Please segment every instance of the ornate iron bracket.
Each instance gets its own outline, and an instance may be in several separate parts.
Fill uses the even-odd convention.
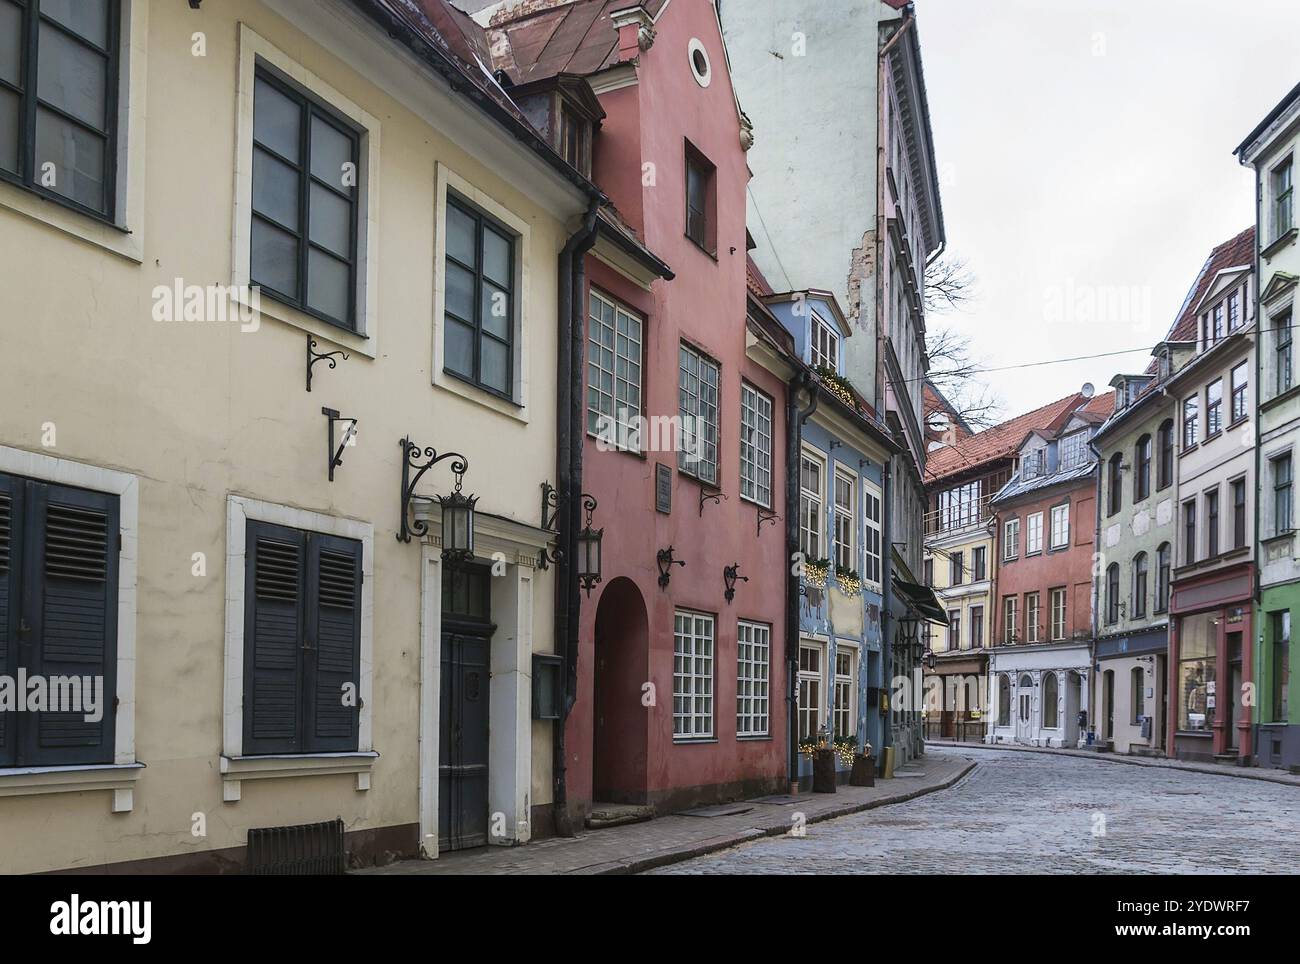
[[[328,478],[330,482],[334,481],[335,468],[342,465],[342,454],[344,450],[357,433],[358,418],[341,417],[338,411],[324,406],[321,413],[328,418]],[[344,434],[341,442],[335,447],[335,424],[341,421],[346,421],[350,423]]]
[[[739,575],[739,562],[724,568],[725,598],[729,605],[735,597],[735,583],[738,581],[748,582],[748,577]]]
[[[459,453],[449,452],[439,455],[433,447],[426,447],[422,449],[407,436],[398,442],[402,449],[402,475],[401,498],[399,509],[401,528],[396,537],[398,541],[410,543],[412,536],[425,536],[428,530],[427,521],[423,520],[409,521],[411,502],[415,488],[424,474],[434,465],[452,458],[451,469],[458,478],[463,476],[468,468],[467,459]],[[415,476],[411,477],[411,469],[416,469]],[[426,459],[423,463],[419,460],[422,455]]]
[[[541,529],[552,532],[558,513],[560,496],[558,490],[548,482],[544,482],[540,485],[542,490],[541,511]]]
[[[710,493],[702,489],[699,502],[699,514],[702,518],[705,503],[710,501],[715,504],[719,504],[723,501],[727,501],[729,498],[726,494],[720,491]]]
[[[312,369],[315,364],[326,359],[330,369],[336,368],[337,362],[336,356],[341,356],[343,360],[348,360],[350,356],[345,351],[339,350],[331,352],[321,353],[316,352],[317,343],[312,336],[307,334],[307,345],[306,390],[309,394],[312,390]]]
[[[757,515],[756,534],[761,536],[761,528],[764,523],[771,523],[775,524],[780,518],[774,511],[765,509],[761,506],[757,506]]]
[[[674,548],[671,544],[668,548],[657,550],[657,565],[660,571],[658,582],[661,589],[666,589],[670,582],[671,576],[671,566],[676,565],[686,567],[686,561],[674,559]]]

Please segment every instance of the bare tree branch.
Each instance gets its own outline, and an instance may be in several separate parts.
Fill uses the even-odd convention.
[[[964,258],[944,255],[925,268],[923,301],[924,309],[927,313],[961,309],[975,296],[975,277]]]

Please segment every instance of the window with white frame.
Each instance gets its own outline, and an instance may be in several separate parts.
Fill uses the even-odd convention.
[[[711,738],[714,734],[714,657],[715,619],[709,615],[679,610],[675,612],[674,647],[673,733],[675,739]]]
[[[799,738],[801,742],[815,737],[821,726],[822,647],[815,643],[802,643],[800,647],[798,679],[799,690],[798,711],[798,724]]]
[[[739,621],[737,629],[737,701],[736,732],[738,737],[768,736],[769,732],[769,682],[771,627],[767,624]]]
[[[1026,522],[1026,555],[1042,552],[1043,522],[1043,514],[1039,512],[1028,516]]]
[[[740,497],[767,508],[771,508],[772,471],[773,403],[770,397],[742,381],[741,392],[740,470]]]
[[[1025,594],[1025,642],[1036,643],[1040,641],[1040,622],[1041,618],[1040,605],[1040,597],[1038,591]]]
[[[833,556],[836,569],[840,571],[848,571],[855,570],[854,536],[856,512],[855,486],[853,478],[838,469],[835,474],[834,491],[834,509],[833,532],[834,539]]]
[[[1019,554],[1020,519],[1011,519],[1004,522],[1003,543],[1003,560],[1015,560]]]
[[[1051,525],[1050,542],[1051,548],[1062,548],[1068,545],[1069,537],[1069,504],[1051,507]]]
[[[589,328],[587,386],[587,430],[612,447],[636,451],[640,449],[639,440],[633,430],[641,413],[643,320],[639,315],[593,288],[589,298]]]
[[[1055,588],[1050,591],[1050,603],[1051,607],[1050,622],[1050,641],[1064,640],[1066,631],[1066,588]]]
[[[840,644],[836,648],[833,701],[833,735],[836,740],[856,735],[855,716],[854,712],[855,702],[854,668],[856,652]]]
[[[800,549],[807,561],[811,562],[823,558],[823,506],[822,483],[824,463],[805,451],[801,456],[800,479]]]
[[[1078,431],[1065,436],[1060,443],[1060,463],[1063,470],[1073,468],[1083,464],[1087,459],[1087,431]]]
[[[719,422],[718,399],[720,372],[718,364],[683,343],[680,347],[679,376],[679,401],[682,426],[680,436],[679,469],[709,483],[716,483],[718,479],[718,444]]]
[[[1004,607],[1004,632],[1003,641],[1008,644],[1018,642],[1018,598],[1014,596],[1006,596],[1003,601]]]
[[[838,359],[839,335],[835,328],[814,311],[811,315],[810,364],[814,367],[824,367],[836,372],[839,372]]]
[[[864,543],[862,580],[866,585],[879,589],[881,585],[883,564],[882,551],[882,504],[881,491],[869,479],[863,482],[864,536]]]

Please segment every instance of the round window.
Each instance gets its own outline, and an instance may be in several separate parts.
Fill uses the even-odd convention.
[[[708,87],[711,80],[711,67],[708,55],[701,41],[693,38],[689,44],[689,59],[693,75],[697,83],[702,87]]]

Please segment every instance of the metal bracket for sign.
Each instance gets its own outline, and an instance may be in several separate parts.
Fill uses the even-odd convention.
[[[399,441],[402,451],[402,476],[401,499],[399,510],[401,528],[396,537],[398,541],[409,543],[413,535],[422,537],[428,533],[427,520],[410,521],[409,516],[411,500],[416,486],[424,474],[433,466],[447,459],[452,459],[451,470],[458,476],[463,476],[468,470],[468,460],[460,453],[450,452],[439,455],[433,447],[422,448],[407,437]],[[416,469],[415,476],[411,477],[411,469]],[[419,461],[422,455],[425,461]]]
[[[342,452],[356,435],[358,419],[345,417],[341,417],[338,411],[324,406],[321,413],[328,418],[328,477],[330,482],[334,481],[335,468],[342,465]],[[344,434],[341,442],[335,447],[335,424],[341,421],[346,421],[350,423]]]
[[[702,518],[705,503],[710,501],[715,504],[719,504],[723,501],[728,500],[728,496],[720,491],[711,493],[702,489],[699,504],[699,514]]]
[[[540,485],[542,490],[541,509],[541,529],[545,531],[553,531],[553,526],[558,515],[559,501],[559,494],[557,489],[548,482],[544,482]],[[563,550],[559,548],[553,550],[543,547],[539,553],[536,565],[538,569],[544,571],[548,570],[550,565],[559,563],[563,558]]]
[[[761,536],[761,528],[764,523],[776,523],[780,518],[774,511],[765,509],[759,505],[757,508],[757,515],[756,534]]]
[[[724,582],[725,588],[724,597],[729,605],[735,597],[735,581],[749,582],[748,577],[739,574],[739,562],[730,566],[724,567]]]
[[[337,365],[337,356],[341,356],[343,360],[348,360],[350,356],[345,351],[339,350],[331,352],[321,353],[316,352],[317,341],[308,333],[307,343],[306,391],[310,393],[312,389],[312,369],[315,364],[321,361],[328,361],[328,367],[333,370]]]

